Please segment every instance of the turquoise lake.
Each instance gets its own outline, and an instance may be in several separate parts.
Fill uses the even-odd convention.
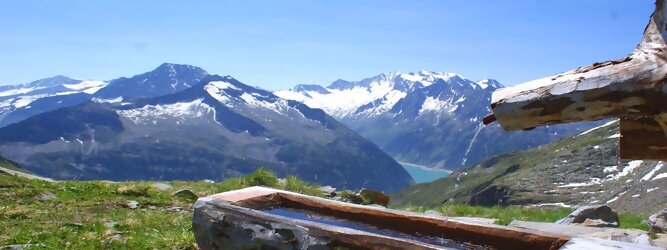
[[[448,176],[450,172],[445,170],[435,169],[429,169],[424,167],[420,167],[413,164],[404,163],[400,163],[403,167],[412,177],[417,183],[429,182]]]

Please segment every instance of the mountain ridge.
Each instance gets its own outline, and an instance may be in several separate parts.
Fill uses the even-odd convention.
[[[101,102],[90,99],[76,105],[45,112],[0,129],[0,154],[20,163],[30,170],[41,175],[63,179],[71,178],[124,180],[131,179],[222,179],[251,172],[262,166],[272,170],[281,175],[294,174],[306,180],[338,187],[355,189],[366,187],[387,191],[396,190],[412,183],[412,179],[402,167],[372,143],[346,127],[320,109],[313,109],[301,103],[280,98],[267,91],[246,85],[229,76],[207,75],[192,86],[171,94],[116,102]],[[39,126],[46,123],[55,124],[51,127]]]
[[[351,128],[372,141],[399,161],[409,162],[438,168],[455,169],[469,164],[473,164],[493,155],[538,146],[587,129],[597,123],[551,126],[513,134],[506,133],[496,124],[485,127],[481,125],[482,118],[491,112],[489,105],[492,92],[504,86],[494,79],[472,81],[458,74],[424,70],[418,72],[404,73],[394,71],[356,81],[337,80],[327,87],[308,85],[298,85],[292,89],[275,91],[277,96],[302,102],[312,107],[321,108]]]

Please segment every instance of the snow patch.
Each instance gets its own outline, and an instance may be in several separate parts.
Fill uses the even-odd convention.
[[[660,180],[659,179],[667,178],[667,173],[662,173],[657,175],[650,181]]]
[[[123,97],[121,96],[111,99],[109,99],[93,98],[92,101],[100,103],[119,103],[123,101]]]
[[[611,199],[606,202],[608,204],[613,202],[617,200],[628,191],[624,191],[626,192],[622,192],[620,193],[615,197]]]
[[[631,161],[627,163],[627,164],[623,169],[622,171],[615,175],[608,175],[607,178],[609,180],[617,180],[621,178],[626,176],[631,173],[642,164],[643,161],[641,160],[634,160],[636,161]]]
[[[572,205],[568,205],[564,203],[560,202],[556,203],[543,203],[531,205],[531,207],[536,207],[553,206],[557,206],[561,207],[568,208],[572,207]]]
[[[222,90],[226,89],[230,89],[241,90],[241,89],[237,87],[230,83],[223,81],[212,81],[208,83],[207,86],[212,86],[218,89]]]
[[[214,114],[214,109],[207,104],[203,103],[203,99],[198,99],[191,102],[187,102],[159,105],[147,105],[141,108],[126,110],[118,110],[117,113],[122,116],[126,117],[136,124],[141,123],[147,124],[150,123],[157,123],[157,119],[175,118],[182,122],[183,122],[189,118],[200,117],[212,113]]]
[[[664,165],[663,162],[659,162],[651,171],[641,178],[641,181],[647,181],[651,179],[656,172],[660,170],[663,166]]]
[[[16,95],[23,94],[36,90],[42,89],[45,87],[31,87],[27,88],[20,88],[12,89],[0,92],[0,97]]]
[[[103,81],[96,81],[88,80],[75,84],[63,84],[63,86],[71,90],[82,92],[89,94],[93,94],[102,88],[109,84]]]
[[[274,102],[269,102],[257,99],[254,95],[246,93],[244,93],[239,97],[243,100],[248,104],[253,107],[260,107],[268,109],[277,113],[281,113],[281,110],[286,109],[288,106],[285,100],[283,99],[279,99],[278,101]]]
[[[613,120],[604,124],[590,129],[579,134],[580,135],[578,136],[587,134],[598,129],[606,127],[618,121],[619,120]]]

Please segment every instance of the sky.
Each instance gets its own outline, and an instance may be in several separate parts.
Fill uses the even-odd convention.
[[[640,39],[654,6],[653,0],[570,0],[548,1],[522,0],[376,0],[309,0],[169,1],[136,1],[132,0],[90,1],[2,0],[0,7],[0,85],[24,83],[56,75],[63,75],[78,79],[109,80],[123,76],[127,77],[152,70],[164,62],[189,64],[201,67],[211,73],[232,76],[247,84],[270,89],[283,89],[298,84],[314,84],[327,85],[337,79],[358,80],[389,71],[412,72],[424,69],[458,73],[472,80],[493,78],[508,86],[606,60],[616,59],[631,53]]]

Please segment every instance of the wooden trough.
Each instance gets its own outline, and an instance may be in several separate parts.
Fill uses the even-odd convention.
[[[486,124],[497,120],[506,131],[531,129],[538,126],[573,122],[597,120],[608,118],[620,118],[621,137],[620,142],[620,156],[624,159],[644,159],[667,160],[667,86],[664,82],[667,78],[667,46],[665,42],[667,37],[667,21],[664,0],[658,0],[654,11],[644,32],[643,38],[632,54],[618,60],[599,63],[511,87],[500,89],[493,93],[491,107],[494,114],[484,119]]]
[[[577,238],[575,241],[569,236],[497,225],[479,224],[473,222],[449,219],[445,217],[421,214],[369,206],[358,205],[260,187],[252,187],[201,198],[196,203],[193,218],[193,227],[198,245],[203,249],[585,249],[592,246],[600,247],[611,246],[615,249],[638,249],[636,245],[629,245],[625,243]]]

